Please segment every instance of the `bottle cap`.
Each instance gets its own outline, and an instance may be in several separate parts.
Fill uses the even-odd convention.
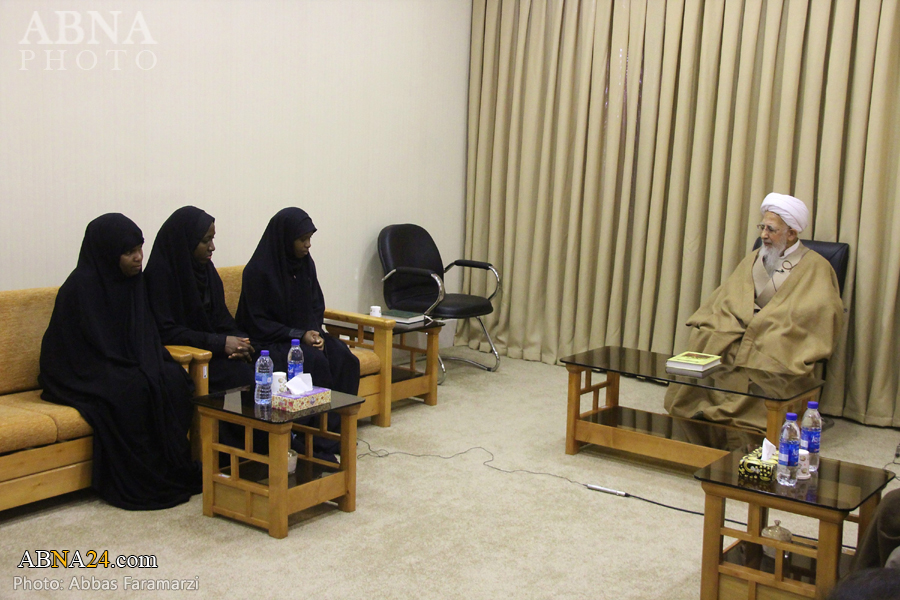
[[[263,356],[269,356],[269,351],[267,350],[261,350],[260,355]]]
[[[299,346],[300,342],[300,340],[298,339],[292,339],[291,341],[291,345],[294,346]]]
[[[786,420],[791,421],[796,421],[797,419],[797,414],[792,412],[790,412],[786,414]]]
[[[809,402],[808,403],[808,408],[811,409],[817,409],[819,404],[817,401],[811,401]]]

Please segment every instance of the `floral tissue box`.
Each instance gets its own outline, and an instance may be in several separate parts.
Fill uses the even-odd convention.
[[[286,391],[280,391],[273,395],[272,404],[273,408],[290,412],[294,412],[303,410],[323,404],[331,403],[331,390],[319,387],[313,387],[312,390],[301,395],[294,395]]]

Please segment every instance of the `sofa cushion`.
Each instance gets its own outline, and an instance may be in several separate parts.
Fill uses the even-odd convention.
[[[52,419],[57,431],[57,437],[54,441],[65,441],[82,437],[92,435],[92,428],[82,417],[80,413],[74,408],[45,401],[40,398],[41,390],[35,390],[0,397],[0,404],[18,409],[30,411],[44,415]]]
[[[0,291],[0,362],[3,366],[3,372],[0,378],[0,394],[38,389],[39,359],[42,340],[53,310],[58,288],[51,287],[4,291]]]
[[[367,349],[357,348],[351,348],[351,352],[359,359],[360,365],[360,377],[379,373],[380,369],[380,361],[375,352]]]
[[[0,404],[0,454],[55,443],[57,439],[57,430],[54,421],[48,416],[35,412]]]

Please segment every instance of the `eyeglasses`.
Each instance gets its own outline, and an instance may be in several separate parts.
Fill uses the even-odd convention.
[[[761,223],[756,226],[760,232],[767,231],[770,235],[774,235],[778,234],[781,230],[765,224]]]

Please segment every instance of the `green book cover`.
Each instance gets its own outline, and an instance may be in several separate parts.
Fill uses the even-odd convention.
[[[704,366],[720,360],[721,356],[701,353],[697,352],[687,351],[668,359],[667,364],[678,364]]]

